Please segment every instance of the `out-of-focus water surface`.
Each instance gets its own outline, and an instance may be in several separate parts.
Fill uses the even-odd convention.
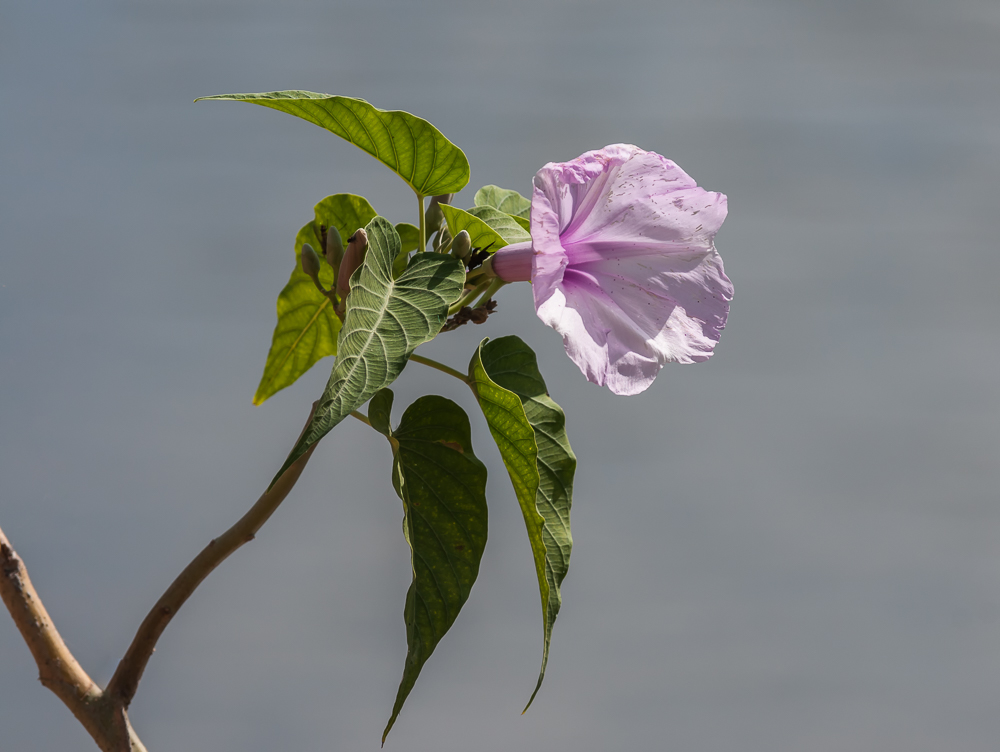
[[[705,187],[729,194],[731,215],[716,240],[737,290],[729,325],[711,362],[667,368],[644,395],[624,399],[586,382],[533,312],[526,284],[502,292],[498,317],[436,340],[427,354],[463,367],[479,338],[516,332],[534,346],[581,461],[572,523],[576,543],[545,685],[528,714],[518,715],[534,684],[541,647],[537,589],[519,510],[482,421],[474,417],[475,442],[490,469],[491,539],[471,601],[426,667],[386,745],[395,750],[654,750],[776,752],[995,750],[1000,730],[1000,472],[997,192],[1000,153],[1000,6],[987,0],[613,2],[237,2],[220,0],[12,3],[0,6],[0,517],[69,645],[97,682],[106,683],[145,611],[184,564],[253,502],[280,463],[327,378],[326,363],[258,409],[250,404],[274,325],[274,299],[290,273],[292,240],[317,200],[333,192],[360,192],[393,221],[415,220],[413,193],[382,165],[316,127],[258,107],[192,101],[197,95],[296,88],[355,96],[428,118],[469,154],[473,177],[459,204],[486,182],[528,191],[535,169],[613,142],[631,142],[673,158]],[[149,750],[377,750],[406,655],[402,608],[410,573],[385,442],[359,424],[344,425],[324,441],[295,492],[254,542],[215,572],[165,632],[131,711]],[[93,748],[83,729],[45,688],[11,621],[0,613],[0,746],[6,752]],[[473,407],[460,386],[412,365],[395,387],[400,407],[429,388]]]

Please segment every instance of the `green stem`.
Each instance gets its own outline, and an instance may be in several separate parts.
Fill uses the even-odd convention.
[[[492,281],[475,306],[475,308],[481,308],[491,299],[493,295],[507,283],[498,277],[495,277]]]
[[[448,313],[449,316],[453,315],[471,302],[489,286],[490,282],[489,281],[485,281],[472,289],[457,302],[450,307]]]
[[[351,411],[351,416],[366,424],[371,428],[372,425],[368,417],[358,411]]]
[[[476,285],[485,280],[490,280],[494,277],[487,275],[486,271],[481,267],[476,268],[467,273],[466,283],[476,284]]]
[[[448,374],[462,381],[467,384],[470,384],[468,376],[459,371],[437,361],[413,353],[409,356],[411,361],[417,362]]]
[[[426,232],[425,221],[424,196],[418,192],[417,195],[419,206],[419,240],[420,244],[417,251],[423,253],[426,249]]]

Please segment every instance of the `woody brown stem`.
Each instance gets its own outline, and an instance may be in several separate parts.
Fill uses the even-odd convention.
[[[240,547],[254,539],[256,533],[270,517],[295,485],[316,446],[314,443],[258,500],[245,515],[220,536],[211,540],[171,584],[144,619],[105,692],[126,709],[134,696],[139,682],[161,634],[177,612],[200,584],[214,569]],[[318,403],[313,404],[314,411]]]
[[[113,708],[106,696],[83,669],[69,650],[48,614],[31,581],[23,561],[17,554],[6,535],[0,529],[0,595],[36,662],[41,683],[60,698],[104,752],[145,752],[145,748],[133,730],[123,707]]]
[[[53,623],[32,584],[25,565],[0,529],[0,595],[36,662],[41,683],[57,695],[86,729],[103,752],[147,752],[128,720],[127,709],[134,696],[140,680],[160,636],[175,614],[203,580],[227,557],[254,537],[295,485],[314,449],[315,443],[265,492],[244,516],[218,538],[212,540],[178,576],[145,618],[107,688],[103,692],[86,673],[69,650]]]

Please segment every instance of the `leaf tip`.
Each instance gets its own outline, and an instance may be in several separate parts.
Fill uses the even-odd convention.
[[[522,711],[521,715],[524,715],[531,706],[542,684],[544,677],[544,665],[542,671],[540,674],[535,688],[533,692],[526,705]]]
[[[382,736],[381,741],[381,747],[385,748],[384,747],[386,739],[393,725],[394,725],[395,717],[394,715],[390,720],[385,729]]]

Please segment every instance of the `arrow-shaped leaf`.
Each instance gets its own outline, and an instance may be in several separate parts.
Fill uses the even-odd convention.
[[[486,469],[473,453],[469,420],[462,408],[448,399],[432,395],[419,398],[405,412],[396,431],[389,430],[392,392],[386,388],[373,397],[369,412],[372,425],[389,437],[394,452],[393,481],[404,508],[404,534],[410,546],[413,577],[404,608],[408,647],[404,671],[392,712],[383,735],[383,744],[423,666],[442,637],[453,624],[476,579],[487,538]]]
[[[313,282],[302,270],[300,261],[302,245],[308,242],[321,257],[320,280],[328,290],[334,285],[333,270],[325,260],[323,245],[320,235],[320,226],[335,227],[344,241],[360,227],[365,227],[377,214],[365,198],[349,194],[336,194],[322,199],[314,208],[315,219],[300,229],[295,242],[295,266],[287,284],[277,298],[277,322],[261,380],[253,400],[254,405],[261,404],[272,395],[293,383],[320,359],[337,353],[337,338],[342,323],[334,313],[329,299],[317,290]]]
[[[266,93],[221,95],[200,98],[206,100],[229,100],[250,102],[290,114],[317,125],[354,144],[392,169],[422,197],[457,192],[468,183],[470,172],[468,160],[463,152],[428,122],[407,112],[382,110],[361,99],[302,91],[280,91]]]
[[[469,374],[485,417],[507,468],[522,510],[535,563],[542,604],[544,633],[542,664],[537,684],[528,703],[529,707],[544,679],[553,625],[561,605],[560,586],[567,572],[572,545],[570,529],[570,511],[576,459],[566,437],[564,411],[549,397],[532,350],[516,336],[509,336],[490,341],[484,339],[470,363]]]
[[[400,239],[392,225],[382,217],[376,217],[367,226],[368,248],[364,263],[351,277],[346,316],[340,335],[338,356],[327,385],[311,421],[278,474],[275,480],[301,455],[347,416],[397,377],[415,348],[437,335],[446,319],[449,306],[460,298],[466,274],[462,262],[451,256],[427,253],[417,255],[397,280],[392,277],[392,264],[401,247]]]

